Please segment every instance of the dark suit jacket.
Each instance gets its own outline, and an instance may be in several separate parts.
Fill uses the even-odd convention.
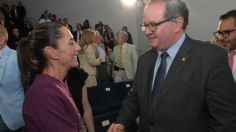
[[[123,106],[117,119],[117,123],[120,123],[128,127],[132,121],[140,114],[140,132],[217,132],[236,132],[236,89],[232,74],[227,62],[227,53],[222,49],[218,47],[195,40],[194,41],[187,36],[183,44],[180,48],[166,76],[166,79],[157,99],[157,103],[155,111],[151,114],[150,107],[150,96],[153,73],[154,66],[156,61],[157,53],[153,48],[140,56],[137,69],[136,76],[133,83],[133,87],[130,91],[125,100]]]
[[[78,41],[80,38],[77,38],[77,35],[78,31],[74,31],[73,34],[73,35],[75,42],[79,42]],[[79,37],[81,37],[82,34],[80,34]]]
[[[133,44],[132,36],[131,36],[130,32],[127,32],[128,36],[127,43],[132,44]]]
[[[69,90],[76,105],[79,110],[81,115],[83,116],[84,112],[84,111],[82,103],[82,89],[85,84],[85,80],[87,79],[88,75],[83,69],[79,68],[75,67],[77,68],[74,68],[70,69],[67,75],[67,83]]]

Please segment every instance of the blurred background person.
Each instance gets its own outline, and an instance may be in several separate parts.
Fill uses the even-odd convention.
[[[71,25],[69,23],[68,18],[64,17],[66,18],[63,18],[63,23],[65,26],[66,27],[70,30],[71,33],[73,33],[73,29]]]
[[[1,25],[5,25],[5,21],[6,19],[3,9],[0,8],[0,23]]]
[[[51,21],[48,17],[48,15],[44,14],[42,14],[38,22],[38,24],[47,23],[47,22],[51,22]]]
[[[79,23],[76,24],[76,29],[73,33],[74,39],[76,42],[79,42],[80,39],[83,31],[82,30],[82,25]]]
[[[63,24],[63,22],[62,18],[59,17],[57,21],[58,23]]]
[[[96,33],[96,41],[97,47],[96,47],[100,58],[101,60],[101,64],[97,66],[96,71],[96,77],[98,85],[104,85],[109,83],[108,76],[108,70],[107,72],[108,68],[107,66],[108,62],[107,64],[108,59],[107,55],[105,51],[105,47],[103,43],[101,41],[101,37],[99,32],[97,30]]]
[[[57,22],[57,15],[53,14],[51,20],[53,22]]]
[[[97,23],[99,24],[95,24],[95,30],[99,32],[101,36],[102,34],[103,36],[103,26],[102,22]]]
[[[78,67],[70,69],[67,76],[66,81],[70,91],[73,99],[76,105],[80,112],[82,119],[81,117],[80,128],[80,132],[95,132],[93,116],[92,109],[88,99],[87,88],[85,85],[85,82],[88,76],[88,72],[87,74],[83,69],[79,68],[81,66],[78,66]]]
[[[96,43],[95,42],[96,36],[96,32],[93,30],[89,29],[85,29],[84,31],[83,29],[83,34],[82,34],[80,42],[79,40],[80,47],[81,45],[81,50],[79,55],[80,65],[81,68],[85,70],[84,71],[88,73],[88,78],[86,79],[85,86],[88,87],[95,86],[97,85],[96,74],[96,67],[101,64],[101,58],[100,58],[96,47],[97,47]]]
[[[18,18],[18,22],[19,24],[17,25],[22,26],[23,25],[25,16],[26,16],[26,10],[24,6],[21,1],[19,1],[17,7],[16,7]]]
[[[138,56],[136,50],[135,46],[127,43],[128,36],[127,32],[121,31],[118,32],[117,42],[118,44],[114,47],[113,52],[110,48],[109,51],[109,58],[111,59],[113,68],[112,69],[112,75],[115,83],[116,82],[120,82],[133,80],[137,67]]]
[[[123,31],[127,32],[128,36],[127,43],[132,44],[133,44],[132,36],[130,32],[128,31],[128,27],[127,26],[123,26],[122,28],[122,32]]]
[[[106,48],[107,48],[114,49],[112,48],[116,45],[114,45],[115,37],[113,32],[111,28],[112,27],[110,27],[107,25],[106,25],[104,33],[104,44]]]
[[[8,44],[9,48],[16,50],[17,46],[18,45],[21,38],[21,36],[20,29],[16,26],[12,28],[12,32],[10,33],[9,38]]]
[[[88,29],[92,28],[90,26],[90,23],[88,19],[86,19],[83,23],[82,30]]]
[[[236,9],[235,9],[227,12],[219,17],[219,21],[217,31],[213,33],[217,41],[216,42],[228,51],[228,62],[233,74],[234,78],[235,81],[236,79],[236,63],[235,65],[236,59],[236,23]]]

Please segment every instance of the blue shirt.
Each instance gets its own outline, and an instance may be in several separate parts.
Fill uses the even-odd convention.
[[[183,34],[178,41],[171,46],[166,52],[167,52],[169,56],[166,59],[167,66],[166,71],[166,76],[167,74],[169,69],[175,57],[181,46],[182,45],[184,40],[185,40],[186,36],[187,35]],[[160,51],[158,51],[158,55],[155,66],[154,71],[153,77],[152,86],[153,87],[155,79],[156,74],[161,62],[161,57],[159,56],[163,53]]]
[[[1,52],[0,59],[0,115],[2,119],[6,125],[10,130],[15,130],[19,128],[24,126],[24,123],[22,115],[22,107],[24,99],[24,93],[20,77],[20,72],[19,70],[16,51],[15,51],[11,49],[7,46],[5,46],[0,52]]]

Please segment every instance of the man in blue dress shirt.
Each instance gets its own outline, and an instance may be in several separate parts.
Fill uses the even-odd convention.
[[[20,75],[18,65],[16,53],[16,51],[12,50],[6,45],[8,38],[8,34],[4,26],[0,24],[0,132],[20,132],[22,127],[24,126],[24,123],[22,115],[22,106],[24,98],[24,93],[20,79]]]

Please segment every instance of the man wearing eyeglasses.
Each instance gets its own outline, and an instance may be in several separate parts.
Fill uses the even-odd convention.
[[[184,2],[180,0],[153,0],[144,8],[144,18],[141,27],[149,41],[152,48],[140,56],[135,78],[133,82],[133,86],[123,103],[123,105],[116,122],[110,126],[108,132],[123,132],[129,128],[133,120],[139,115],[139,132],[236,132],[236,89],[233,77],[227,62],[227,52],[223,49],[213,45],[210,45],[200,41],[191,39],[185,32],[188,22],[188,10]]]
[[[218,44],[221,44],[228,52],[228,62],[233,74],[234,78],[235,81],[236,79],[236,43],[236,10],[232,10],[220,16],[219,20],[218,29],[217,31],[213,33],[213,34],[218,41]]]
[[[128,33],[124,31],[119,31],[117,35],[117,44],[114,48],[113,50],[108,48],[109,56],[109,58],[112,62],[112,69],[113,81],[116,83],[120,82],[129,81],[133,80],[137,67],[138,56],[136,52],[135,45],[129,44],[127,43],[128,37]]]

